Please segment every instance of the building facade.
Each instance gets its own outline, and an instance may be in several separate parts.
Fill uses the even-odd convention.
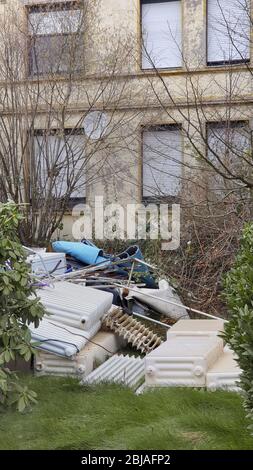
[[[26,105],[32,117],[29,126],[29,157],[34,166],[40,165],[40,186],[47,192],[52,172],[49,163],[59,168],[51,194],[63,199],[68,187],[70,201],[65,219],[64,233],[70,233],[72,206],[86,201],[92,206],[96,196],[103,196],[106,202],[116,202],[123,205],[161,200],[172,202],[180,200],[202,200],[210,180],[210,172],[202,158],[212,161],[216,158],[215,165],[221,170],[216,183],[212,182],[212,189],[229,170],[223,166],[228,131],[230,153],[249,152],[252,117],[252,75],[251,6],[248,0],[102,0],[89,1],[45,0],[7,0],[0,2],[0,16],[7,24],[14,10],[15,31],[20,33],[19,45],[23,57],[17,77],[11,78],[2,73],[1,84],[3,90],[7,89],[6,81],[29,90],[29,98],[17,103],[25,114]],[[10,105],[1,108],[6,115],[14,113]],[[243,178],[237,171],[241,183]],[[44,182],[50,175],[49,183]],[[81,10],[84,15],[80,21]]]

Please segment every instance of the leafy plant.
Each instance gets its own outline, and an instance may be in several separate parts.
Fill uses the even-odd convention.
[[[0,406],[6,406],[13,403],[17,404],[19,411],[23,411],[30,403],[36,401],[36,394],[26,387],[22,387],[17,376],[8,369],[8,363],[18,357],[22,358],[28,362],[34,352],[30,342],[31,338],[28,325],[32,323],[37,326],[44,314],[44,310],[37,297],[34,289],[31,285],[31,281],[29,273],[29,267],[26,261],[26,257],[17,235],[18,226],[22,218],[16,205],[12,203],[0,204]]]
[[[224,337],[226,341],[236,353],[238,363],[242,371],[240,379],[245,398],[244,402],[248,415],[252,422],[250,426],[251,431],[253,432],[253,223],[248,223],[243,230],[240,249],[235,261],[234,265],[227,275],[224,281],[224,295],[231,313],[231,317],[225,328]]]

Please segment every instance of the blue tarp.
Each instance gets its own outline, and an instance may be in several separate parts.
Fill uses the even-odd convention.
[[[65,253],[83,263],[88,265],[92,265],[100,263],[104,261],[108,261],[108,259],[103,256],[103,251],[95,246],[85,244],[81,242],[56,241],[52,243],[52,247],[55,252]]]

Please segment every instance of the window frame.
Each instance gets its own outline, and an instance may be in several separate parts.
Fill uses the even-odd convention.
[[[31,159],[35,159],[34,144],[34,139],[38,136],[42,136],[48,133],[49,136],[53,136],[58,134],[60,133],[64,133],[64,137],[65,135],[74,136],[84,136],[85,139],[85,134],[84,129],[80,128],[71,128],[59,129],[55,128],[51,129],[46,129],[40,128],[38,129],[34,129],[33,133],[30,135],[31,143],[31,148],[32,150],[30,154],[30,164],[29,162],[30,166],[32,163]],[[85,195],[80,197],[70,197],[68,203],[68,209],[72,209],[75,205],[82,203],[86,203],[87,197],[87,186],[85,186]]]
[[[144,126],[146,125],[141,126],[141,200],[144,205],[152,204],[167,203],[179,203],[181,199],[182,185],[178,194],[174,196],[172,195],[156,195],[144,196],[144,132],[150,132],[162,130],[164,131],[169,130],[173,131],[178,130],[181,134],[181,156],[183,157],[183,150],[182,129],[182,125],[179,123],[162,123],[158,124],[155,124],[151,126]],[[183,158],[181,164],[182,165]]]
[[[224,60],[218,61],[209,61],[208,58],[209,49],[208,32],[209,28],[208,27],[209,3],[209,0],[205,0],[206,4],[206,16],[205,20],[206,34],[206,65],[208,68],[211,67],[223,67],[229,65],[233,66],[240,65],[246,65],[251,63],[251,43],[252,25],[250,21],[250,27],[249,48],[249,58],[247,59]],[[251,11],[252,5],[250,0],[250,13]]]
[[[209,145],[210,147],[209,140],[209,129],[214,128],[220,129],[224,128],[229,125],[231,129],[235,128],[235,129],[239,127],[244,128],[248,128],[250,132],[250,120],[248,119],[233,119],[235,120],[228,121],[224,120],[220,121],[206,121],[205,126],[206,143],[205,148],[205,155],[207,168],[211,168],[208,163],[209,159],[209,150],[210,152]],[[253,151],[252,142],[252,137],[249,142],[251,150],[251,152]],[[207,185],[209,186],[209,182],[210,178],[208,175]],[[218,175],[218,173],[215,173],[215,169],[212,169],[213,173]],[[222,176],[219,177],[223,178]],[[222,189],[218,190],[221,191]]]
[[[180,2],[181,6],[181,49],[183,53],[183,46],[184,42],[183,40],[184,36],[183,23],[183,4],[182,0],[139,0],[140,4],[140,19],[139,23],[140,31],[140,67],[141,71],[147,73],[151,73],[155,71],[155,70],[164,71],[179,70],[183,69],[183,61],[180,66],[152,67],[148,68],[144,68],[143,65],[143,6],[144,4],[167,3],[174,1],[176,1]]]
[[[32,78],[47,76],[53,72],[42,71],[38,70],[33,71],[33,52],[35,45],[33,42],[37,37],[41,38],[70,37],[79,37],[80,31],[73,33],[74,32],[66,33],[38,34],[32,34],[29,30],[29,15],[32,13],[39,13],[55,11],[82,10],[82,5],[80,0],[74,0],[61,2],[53,1],[53,3],[47,2],[40,4],[26,5],[27,31],[27,37],[28,61],[27,68],[29,77]],[[63,76],[70,72],[58,70],[53,74]],[[77,74],[83,71],[78,69],[71,72],[72,73]]]

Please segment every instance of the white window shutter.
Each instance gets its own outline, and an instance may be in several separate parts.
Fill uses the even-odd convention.
[[[180,191],[182,151],[181,133],[180,129],[166,129],[162,130],[152,130],[143,132],[143,197],[168,196],[177,196]]]
[[[153,68],[153,63],[156,68],[163,68],[180,67],[182,64],[182,53],[181,49],[182,45],[181,4],[180,0],[157,3],[142,3],[142,35],[143,43],[142,66],[143,69],[148,69]]]
[[[234,61],[249,60],[250,54],[250,21],[249,0],[208,0],[207,17],[207,63],[231,62]]]

